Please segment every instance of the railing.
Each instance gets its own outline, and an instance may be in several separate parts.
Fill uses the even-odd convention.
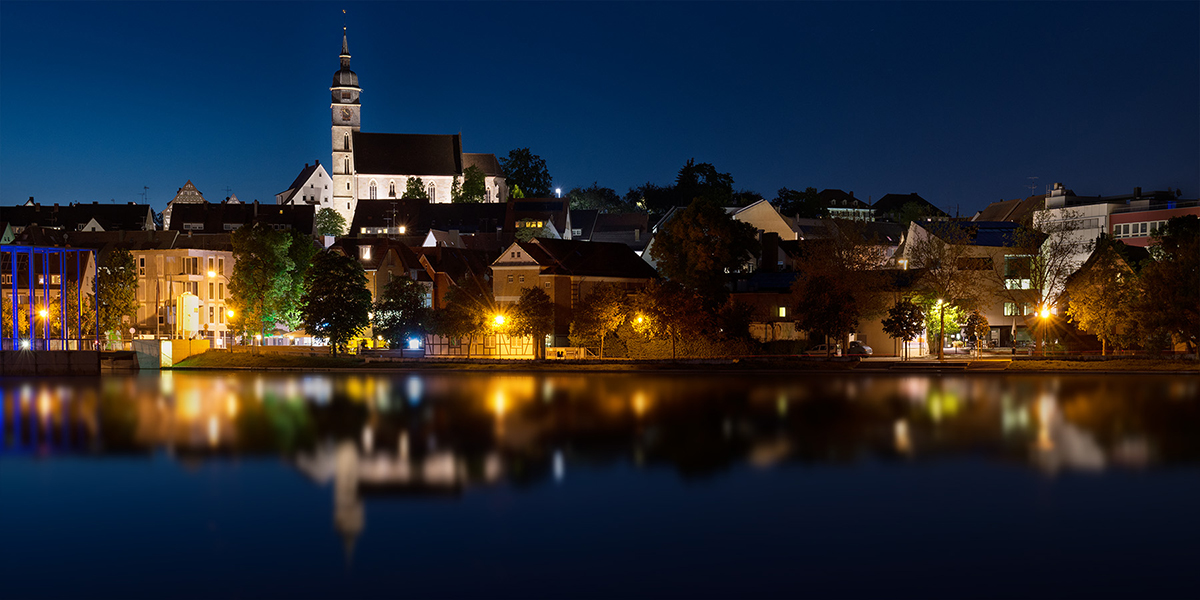
[[[1113,210],[1111,214],[1118,214],[1164,210],[1169,210],[1200,207],[1200,200],[1186,200],[1184,201],[1178,201],[1154,202],[1149,204],[1138,206],[1124,206]]]

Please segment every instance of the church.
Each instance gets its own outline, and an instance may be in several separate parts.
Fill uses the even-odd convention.
[[[402,198],[409,178],[420,178],[431,203],[449,203],[456,178],[461,185],[464,170],[473,166],[485,173],[485,202],[506,203],[509,190],[495,154],[463,153],[461,134],[445,135],[371,133],[361,131],[361,92],[357,74],[351,70],[347,36],[343,27],[343,41],[340,56],[340,69],[334,74],[331,88],[331,125],[332,158],[328,180],[320,183],[333,187],[328,193],[299,194],[303,202],[336,209],[350,224],[359,200]],[[307,166],[290,189],[276,197],[279,203],[297,203],[295,188],[303,190],[306,182],[316,191],[316,186],[309,177],[320,178],[325,169],[312,167]]]

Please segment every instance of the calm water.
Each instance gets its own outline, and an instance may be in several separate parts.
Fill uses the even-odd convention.
[[[167,373],[102,379],[0,380],[0,597],[319,597],[438,596],[585,597],[606,596],[1192,597],[1200,580],[1200,378],[1188,376],[918,376],[772,375],[751,376],[399,374],[391,375],[266,375]]]

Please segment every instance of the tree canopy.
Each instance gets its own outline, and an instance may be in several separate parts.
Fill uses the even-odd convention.
[[[398,277],[389,282],[384,288],[373,308],[374,315],[372,324],[375,334],[383,337],[392,348],[402,347],[407,339],[414,336],[423,336],[428,318],[428,310],[425,306],[426,288],[408,277]]]
[[[753,225],[733,219],[720,204],[706,197],[699,197],[661,227],[651,248],[651,257],[657,262],[660,273],[672,280],[697,291],[710,302],[712,309],[721,304],[726,296],[727,273],[737,271],[759,254],[760,248]]]
[[[486,176],[484,172],[476,166],[473,165],[466,168],[463,173],[463,180],[459,195],[451,200],[456,203],[481,203],[485,201],[486,195]]]
[[[402,195],[402,199],[429,199],[428,195],[428,191],[420,177],[408,177],[406,184],[405,189]]]
[[[599,346],[599,357],[603,359],[605,338],[625,322],[627,306],[627,294],[622,288],[609,284],[599,284],[579,304],[575,309],[570,331],[571,340],[574,345],[590,345],[595,344]]]
[[[467,357],[469,357],[475,336],[485,334],[493,325],[492,317],[496,312],[491,287],[480,284],[474,279],[468,276],[448,288],[444,297],[445,307],[431,312],[429,326],[432,333],[456,340],[467,339]]]
[[[531,152],[529,148],[517,148],[510,151],[507,156],[499,161],[506,178],[506,183],[511,187],[520,187],[524,194],[530,197],[550,197],[553,188],[552,179],[545,162],[541,157]]]
[[[895,304],[888,312],[888,316],[882,321],[883,331],[893,338],[906,341],[904,358],[907,359],[907,343],[917,338],[925,328],[925,315],[922,308],[908,299],[903,299]]]
[[[710,327],[711,319],[702,302],[694,290],[688,289],[676,282],[659,280],[652,282],[632,298],[631,324],[636,332],[652,337],[665,337],[671,340],[672,359],[677,358],[677,342],[684,333],[699,334]]]
[[[345,218],[335,210],[326,206],[317,211],[315,217],[315,224],[318,235],[326,236],[340,236],[345,235],[347,226]]]
[[[1101,355],[1107,354],[1109,347],[1115,345],[1119,347],[1131,345],[1136,338],[1136,323],[1135,304],[1140,292],[1134,270],[1121,255],[1122,243],[1103,235],[1098,241],[1092,256],[1082,269],[1072,276],[1067,283],[1068,306],[1067,315],[1081,331],[1095,335],[1102,342]]]
[[[771,202],[782,215],[790,217],[809,218],[822,218],[830,216],[828,210],[821,201],[817,189],[813,187],[808,187],[804,191],[794,190],[785,187],[778,190],[776,198]]]
[[[97,291],[98,295],[100,328],[104,332],[117,332],[120,337],[125,337],[127,328],[124,324],[126,320],[131,322],[135,320],[138,306],[137,297],[137,271],[133,255],[126,249],[115,249],[109,253],[98,271]]]
[[[595,181],[591,186],[584,188],[577,187],[570,190],[566,194],[570,202],[570,210],[597,210],[603,213],[616,212],[632,212],[637,211],[636,207],[628,205],[616,191],[610,188],[599,186]]]
[[[1154,236],[1155,242],[1150,248],[1152,259],[1141,270],[1141,301],[1137,303],[1138,320],[1147,339],[1171,337],[1187,346],[1190,353],[1195,353],[1200,339],[1200,217],[1188,215],[1169,219],[1164,229]]]
[[[309,334],[327,339],[334,355],[343,350],[351,339],[369,325],[369,314],[371,307],[371,295],[367,287],[367,277],[358,259],[336,252],[324,250],[316,254],[304,280],[302,323]]]
[[[287,295],[292,288],[292,271],[294,266],[289,254],[292,238],[288,232],[276,230],[259,221],[240,228],[231,235],[232,240],[234,264],[233,275],[228,283],[232,305],[235,311],[234,329],[264,335],[278,323],[284,320],[284,313],[289,307]]]
[[[529,287],[523,289],[519,298],[512,311],[512,323],[509,329],[509,333],[519,336],[532,336],[535,358],[545,359],[545,336],[553,332],[554,305],[549,295],[539,287]]]

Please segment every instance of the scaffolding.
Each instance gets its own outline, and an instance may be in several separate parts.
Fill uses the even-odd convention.
[[[0,288],[3,305],[3,321],[0,325],[0,350],[92,350],[98,346],[99,310],[95,311],[98,322],[86,324],[93,334],[85,338],[83,297],[84,269],[89,266],[93,250],[85,249],[15,245],[0,245],[0,272],[4,273]],[[95,298],[97,281],[93,276],[91,293]]]

